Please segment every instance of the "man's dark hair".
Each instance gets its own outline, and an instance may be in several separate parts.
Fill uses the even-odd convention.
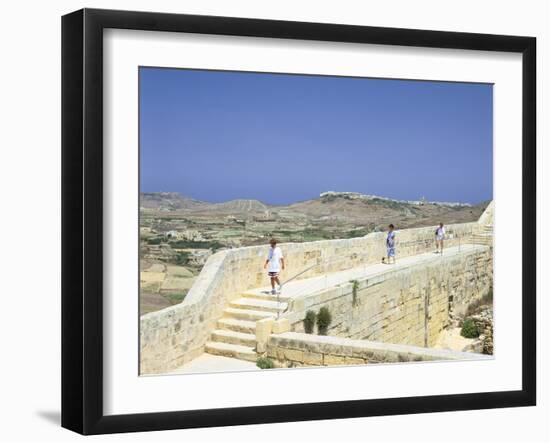
[[[392,228],[393,230],[394,226],[393,224],[389,224],[389,228]]]
[[[271,238],[269,242],[270,245],[275,245],[277,244],[277,240],[275,238]]]

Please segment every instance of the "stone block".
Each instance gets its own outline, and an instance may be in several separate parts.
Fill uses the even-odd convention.
[[[305,302],[304,298],[298,298],[293,301],[293,307],[294,311],[299,312],[304,311],[305,309]]]
[[[261,344],[264,350],[257,350],[260,352],[265,352],[265,346],[272,332],[273,324],[273,318],[267,318],[256,321],[256,329],[255,333],[258,346]]]
[[[266,350],[267,356],[274,359],[277,359],[278,356],[277,351],[278,348],[275,346],[267,345]]]
[[[304,356],[304,352],[299,350],[291,349],[285,349],[284,352],[284,357],[285,359],[297,362],[303,362]]]
[[[345,357],[345,364],[350,365],[365,364],[366,362],[363,358],[351,357]]]
[[[291,331],[291,327],[289,319],[285,318],[281,318],[273,322],[272,331],[275,334],[279,334]]]
[[[304,352],[303,355],[303,360],[304,364],[309,365],[319,366],[323,365],[323,355],[319,353],[311,352]]]
[[[338,356],[329,354],[325,354],[324,357],[323,362],[325,366],[339,365],[343,365],[346,364],[346,357],[342,356]]]

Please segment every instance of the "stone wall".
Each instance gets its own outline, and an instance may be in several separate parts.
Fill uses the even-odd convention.
[[[418,346],[433,346],[442,330],[449,324],[449,310],[465,309],[468,304],[484,295],[492,284],[492,248],[480,245],[475,247],[466,248],[456,255],[436,256],[431,260],[367,278],[357,280],[357,290],[354,298],[352,282],[313,294],[307,294],[294,299],[288,312],[282,316],[289,320],[293,331],[302,332],[305,315],[308,310],[318,311],[323,306],[327,306],[332,316],[332,322],[328,330],[328,335]]]
[[[483,213],[478,220],[478,224],[482,226],[485,225],[492,225],[494,221],[494,212],[495,208],[494,201],[491,201]]]
[[[141,317],[140,322],[140,374],[162,373],[176,368],[201,354],[210,335],[227,304],[248,289],[267,285],[263,263],[267,253],[267,246],[256,246],[220,251],[209,258],[191,289],[182,303]],[[298,278],[305,278],[378,262],[385,253],[385,233],[379,232],[358,238],[282,244],[287,269],[281,276],[283,281],[305,270]],[[407,229],[396,232],[396,248],[398,257],[405,257],[434,249],[434,227]],[[447,236],[446,246],[451,246],[467,242],[479,227],[477,222],[446,226]]]
[[[318,336],[302,333],[288,332],[283,334],[271,335],[267,344],[267,356],[275,360],[279,366],[289,367],[296,366],[319,366],[346,365],[419,361],[460,360],[470,360],[488,359],[492,357],[481,354],[468,353],[437,349],[432,349],[414,346],[385,343],[363,340],[356,340],[330,336]]]

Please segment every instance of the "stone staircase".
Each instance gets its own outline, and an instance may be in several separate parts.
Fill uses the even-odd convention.
[[[266,318],[276,318],[278,309],[280,313],[285,311],[288,305],[288,297],[279,296],[280,303],[277,302],[277,295],[257,291],[242,293],[241,297],[231,302],[224,312],[223,316],[217,323],[217,328],[212,334],[205,346],[205,352],[215,355],[230,357],[253,362],[257,360],[256,345],[256,321]]]
[[[484,224],[478,232],[472,234],[472,240],[474,244],[479,244],[489,246],[493,246],[493,224]]]

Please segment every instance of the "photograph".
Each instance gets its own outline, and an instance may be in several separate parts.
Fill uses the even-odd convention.
[[[139,103],[140,375],[182,374],[290,368],[490,359],[494,356],[493,307],[493,84],[167,68],[140,66],[139,71]]]

